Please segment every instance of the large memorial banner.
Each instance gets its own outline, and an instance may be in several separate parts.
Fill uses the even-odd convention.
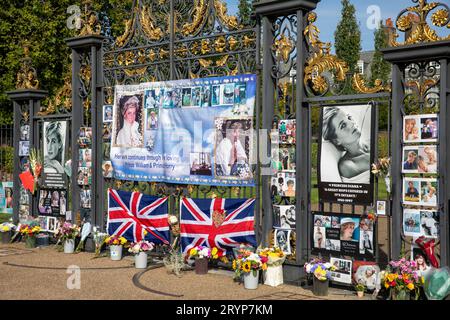
[[[328,106],[323,108],[321,118],[321,138],[319,142],[319,170],[318,175],[319,197],[322,202],[370,205],[373,201],[373,176],[371,172],[371,165],[374,161],[375,137],[375,107],[371,104],[364,105]]]
[[[113,109],[113,118],[110,155],[115,178],[124,180],[153,181],[186,184],[200,184],[226,186],[254,186],[254,181],[251,167],[253,156],[253,121],[256,87],[256,75],[240,75],[235,76],[201,79],[146,83],[138,85],[124,85],[115,87],[115,99]]]

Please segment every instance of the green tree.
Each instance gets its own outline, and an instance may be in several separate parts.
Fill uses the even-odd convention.
[[[252,11],[252,7],[251,0],[239,0],[238,9],[239,9],[238,14],[242,24],[247,25],[249,25]]]
[[[351,4],[349,0],[342,0],[341,20],[338,25],[334,35],[335,37],[336,56],[347,62],[349,68],[349,72],[353,73],[357,70],[357,65],[361,48],[361,33],[356,18],[354,5]]]

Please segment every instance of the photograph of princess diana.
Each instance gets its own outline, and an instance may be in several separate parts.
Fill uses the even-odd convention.
[[[113,146],[127,148],[136,147],[140,148],[143,147],[143,128],[144,130],[143,122],[144,118],[142,104],[143,98],[143,94],[127,95],[119,97],[117,106],[115,106],[114,117],[116,131],[113,137]]]

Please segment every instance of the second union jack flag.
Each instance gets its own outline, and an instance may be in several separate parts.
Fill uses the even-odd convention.
[[[201,245],[211,248],[216,247],[219,249],[219,255],[222,256],[232,252],[232,247],[237,247],[242,243],[250,244],[256,247],[256,241],[254,229],[254,209],[255,199],[223,199],[219,198],[211,199],[197,199],[183,198],[181,201],[181,219],[180,223],[181,235],[181,243],[182,249],[185,254],[193,247]]]
[[[132,192],[120,191],[108,189],[108,217],[107,230],[110,235],[115,235],[122,236],[129,241],[137,242],[144,239],[152,242],[156,244],[169,244],[168,204],[167,197],[163,198],[154,197],[137,192]]]

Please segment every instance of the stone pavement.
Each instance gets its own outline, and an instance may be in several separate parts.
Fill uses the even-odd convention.
[[[245,290],[243,285],[233,281],[231,272],[211,269],[207,275],[197,275],[192,271],[185,271],[180,278],[173,274],[168,274],[165,266],[143,271],[135,269],[133,257],[128,256],[120,261],[111,261],[108,257],[94,258],[92,253],[65,254],[56,250],[54,246],[32,249],[26,249],[24,243],[0,244],[0,299],[70,299],[91,299],[118,300],[122,299],[143,300],[179,299],[184,300],[212,299],[217,300],[318,300],[322,299],[335,300],[358,300],[354,292],[330,288],[330,295],[326,297],[315,297],[311,291],[299,287],[284,284],[275,288],[261,284],[257,290]],[[71,271],[75,267],[80,267],[80,289],[68,289],[68,285],[74,284]]]

